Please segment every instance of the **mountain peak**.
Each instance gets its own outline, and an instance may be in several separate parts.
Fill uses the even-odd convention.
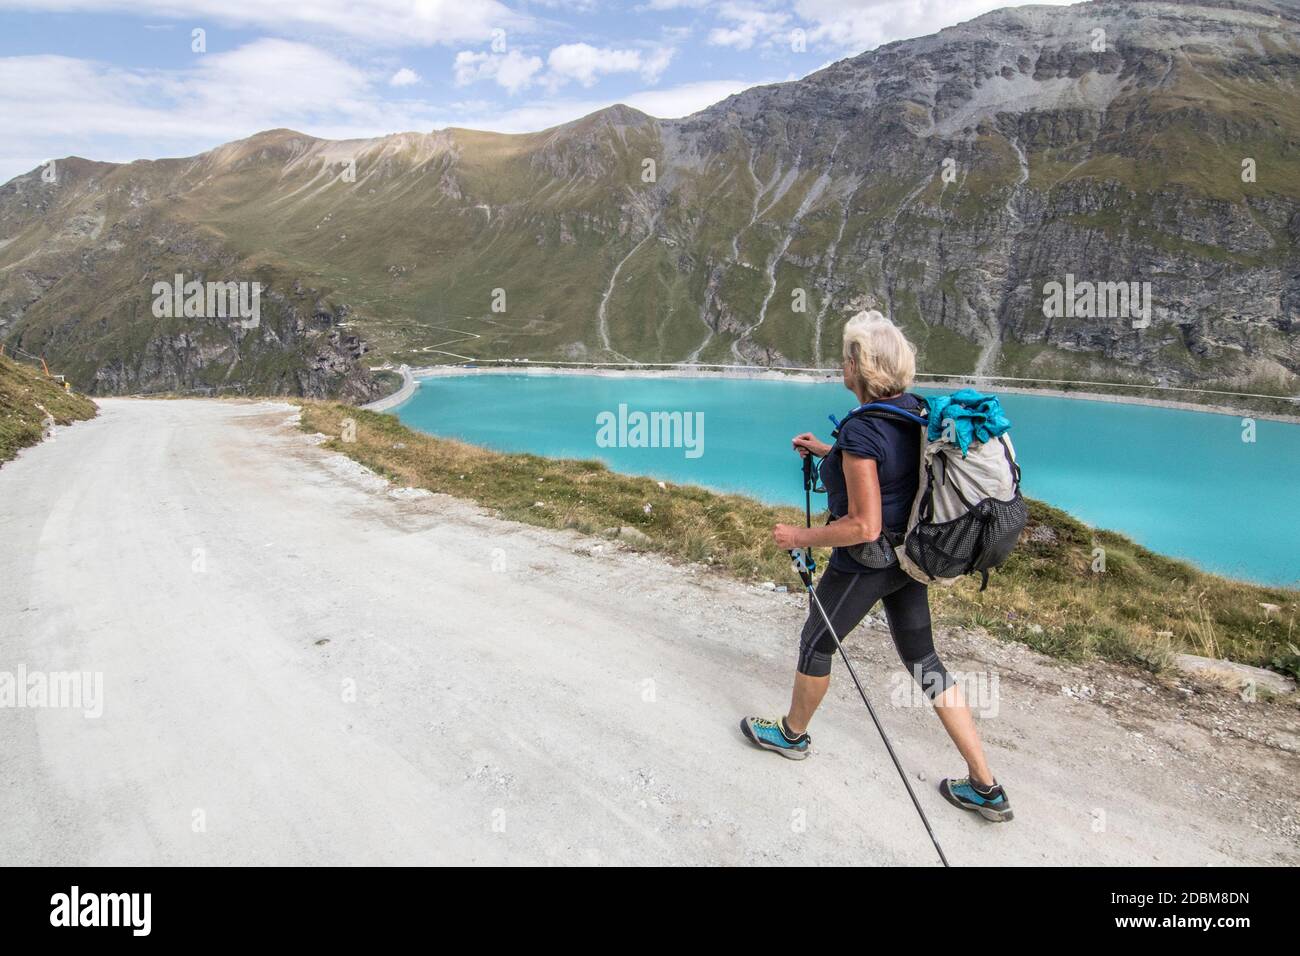
[[[655,123],[656,119],[648,114],[624,104],[618,103],[601,109],[577,119],[551,129],[556,130],[590,131],[603,127],[616,127],[620,128],[637,127]]]

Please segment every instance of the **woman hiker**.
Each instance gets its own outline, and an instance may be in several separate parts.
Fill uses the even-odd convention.
[[[798,455],[821,457],[820,478],[827,491],[831,522],[815,529],[777,523],[772,534],[776,544],[785,550],[832,546],[832,558],[815,590],[842,641],[881,600],[900,659],[934,704],[937,715],[968,766],[968,777],[942,780],[939,790],[950,803],[999,822],[1013,819],[1009,799],[989,769],[970,710],[960,688],[946,671],[934,649],[927,587],[907,575],[895,561],[883,568],[866,567],[848,554],[849,547],[878,540],[884,532],[904,532],[918,483],[921,430],[907,421],[851,415],[841,423],[835,445],[827,445],[808,432],[791,441]],[[898,328],[876,311],[856,315],[845,327],[843,339],[843,383],[862,403],[884,403],[921,415],[925,401],[905,392],[915,377],[915,349]],[[800,760],[810,753],[809,723],[828,690],[834,642],[820,615],[812,611],[803,627],[789,713],[776,720],[746,716],[740,724],[743,732],[755,745]]]

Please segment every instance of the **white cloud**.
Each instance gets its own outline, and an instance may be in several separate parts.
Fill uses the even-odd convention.
[[[710,31],[708,41],[710,45],[730,47],[740,50],[749,50],[759,39],[771,42],[777,33],[785,28],[791,19],[789,13],[761,8],[751,3],[731,1],[719,5],[716,11],[719,18],[729,22],[731,26],[717,27]]]
[[[643,80],[648,83],[655,83],[674,58],[676,51],[673,47],[663,46],[656,49],[644,57],[640,71]]]
[[[726,0],[709,6],[715,21],[707,36],[707,44],[741,50],[789,47],[794,29],[804,29],[809,50],[817,48],[840,56],[870,50],[884,43],[931,34],[943,28],[1008,5],[1007,0]],[[650,0],[650,7],[666,9],[690,5],[693,0]],[[1068,4],[1076,0],[1038,0],[1050,4]]]
[[[560,81],[574,80],[587,87],[594,84],[598,76],[603,74],[634,71],[640,68],[640,53],[634,50],[600,49],[585,43],[575,43],[558,46],[551,50],[547,60],[549,70]]]
[[[271,3],[260,0],[0,0],[0,9],[47,13],[60,12],[117,13],[180,20],[195,26],[206,20],[224,24],[258,28],[272,33],[299,36],[308,31],[335,33],[370,43],[387,46],[425,46],[488,40],[493,29],[524,32],[536,27],[531,17],[513,11],[500,0],[281,0]]]
[[[338,57],[308,44],[276,39],[260,39],[228,52],[209,53],[195,58],[195,69],[177,74],[155,73],[155,81],[176,101],[190,104],[190,109],[210,123],[227,110],[234,114],[268,115],[282,118],[311,117],[322,114],[362,112],[357,102],[365,96],[372,80],[365,72]]]
[[[454,81],[457,86],[465,86],[482,79],[489,78],[493,75],[490,64],[494,63],[496,58],[490,54],[471,51],[459,51],[456,56],[453,65],[453,71]]]
[[[456,86],[464,86],[484,80],[492,80],[512,93],[517,93],[539,82],[553,93],[568,83],[575,82],[584,87],[591,87],[604,76],[622,73],[637,73],[647,84],[656,82],[672,60],[675,51],[670,47],[658,47],[645,51],[634,49],[601,48],[582,42],[557,46],[550,51],[545,62],[538,56],[524,54],[515,49],[503,54],[465,50],[458,53],[453,63],[453,75]]]
[[[590,87],[603,75],[634,72],[639,73],[646,82],[655,83],[671,61],[675,51],[670,47],[660,47],[646,54],[634,49],[598,48],[582,42],[554,47],[548,56],[549,79],[553,88],[571,80],[576,81],[585,87]]]
[[[728,80],[714,80],[689,83],[666,89],[643,91],[624,98],[623,102],[653,116],[664,118],[675,118],[688,116],[743,90],[776,81],[772,79],[752,80],[732,79]]]
[[[389,80],[389,85],[396,87],[403,87],[413,85],[419,82],[421,78],[415,71],[404,67],[395,72]]]
[[[856,53],[875,48],[884,43],[932,34],[946,27],[1010,5],[1006,0],[793,0],[793,11],[809,25],[808,38],[810,46],[815,43],[836,51]],[[1039,3],[1059,5],[1071,3],[1076,0],[1034,0]]]
[[[457,54],[453,66],[455,85],[462,86],[486,79],[493,79],[500,86],[512,94],[531,87],[535,76],[544,66],[540,57],[526,55],[513,48],[504,54],[462,51]]]
[[[496,71],[497,83],[510,92],[514,93],[531,85],[534,76],[542,67],[541,57],[521,55],[517,50],[510,50],[501,61]]]
[[[318,117],[359,113],[371,79],[362,71],[314,46],[264,38],[231,51],[194,57],[194,66],[185,70],[128,70],[93,61],[50,55],[0,58],[0,88],[5,91],[6,126],[15,139],[71,135],[80,137],[141,135],[158,138],[171,146],[246,134],[260,129],[309,122]]]

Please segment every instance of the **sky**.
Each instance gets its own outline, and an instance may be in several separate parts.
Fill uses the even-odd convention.
[[[838,60],[898,39],[922,36],[1007,4],[989,0],[0,0],[0,183],[52,160],[71,155],[117,162],[194,154],[263,130],[284,127],[331,139],[458,126],[516,133],[544,129],[621,101],[658,117],[682,117],[752,85],[797,79]]]

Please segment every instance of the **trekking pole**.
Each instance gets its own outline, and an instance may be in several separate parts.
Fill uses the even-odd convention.
[[[812,558],[812,548],[802,551],[795,549],[789,551],[795,568],[810,597],[810,606],[817,609],[867,709],[896,768],[912,802],[922,821],[943,865],[950,866],[886,733],[841,643],[830,618],[816,594],[813,583],[814,562]],[[811,527],[811,456],[804,458],[805,487],[807,494],[807,523]]]
[[[803,457],[802,462],[805,493],[805,505],[806,527],[811,528],[811,498],[815,485],[813,456],[811,452]],[[813,554],[811,546],[804,551],[805,563],[807,567],[814,568]],[[813,608],[813,598],[810,590],[810,600],[809,605],[810,613]]]
[[[806,495],[806,521],[809,528],[811,525],[811,496],[815,482],[814,481],[814,472],[813,457],[810,452],[802,458],[804,486]]]

